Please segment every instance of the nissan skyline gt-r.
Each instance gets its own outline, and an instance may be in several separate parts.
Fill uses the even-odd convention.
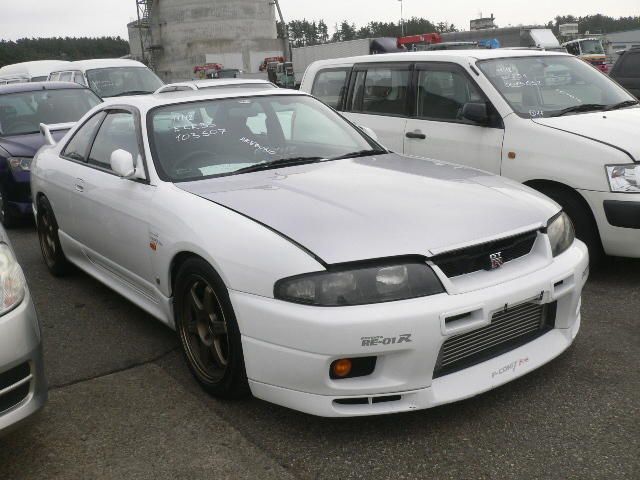
[[[526,186],[481,171],[437,161],[400,156],[385,149],[373,137],[313,97],[299,92],[270,89],[260,90],[220,89],[210,92],[187,91],[112,100],[91,110],[59,143],[42,149],[31,166],[34,209],[44,261],[53,275],[63,275],[73,263],[177,331],[188,367],[204,389],[217,397],[236,398],[248,394],[307,413],[324,416],[357,416],[423,409],[477,395],[523,375],[552,360],[571,345],[580,327],[581,292],[589,271],[586,245],[575,239],[573,225],[557,204]]]

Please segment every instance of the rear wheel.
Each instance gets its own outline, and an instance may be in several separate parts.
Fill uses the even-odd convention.
[[[589,250],[590,261],[593,266],[598,266],[603,260],[605,256],[598,229],[597,224],[590,209],[578,193],[562,187],[551,185],[546,185],[537,189],[561,205],[563,209],[571,219],[574,225],[576,232],[576,236],[586,244]]]
[[[44,261],[52,275],[57,276],[62,276],[69,272],[70,265],[61,247],[58,234],[58,226],[51,206],[49,202],[45,197],[38,201],[38,205],[36,223],[37,232]]]
[[[205,391],[215,396],[223,398],[240,398],[246,396],[249,392],[244,363],[240,334],[226,287],[212,267],[202,259],[194,258],[188,260],[180,267],[175,284],[175,311],[176,327],[187,363],[191,371]]]

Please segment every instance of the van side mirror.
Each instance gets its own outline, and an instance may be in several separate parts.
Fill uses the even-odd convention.
[[[486,104],[484,103],[473,103],[472,102],[464,104],[462,111],[462,117],[466,119],[474,122],[481,125],[488,125],[490,120],[489,117]]]
[[[145,179],[144,173],[142,169],[135,166],[133,156],[131,153],[122,149],[119,149],[112,152],[110,159],[111,168],[116,174],[125,179],[130,179],[134,178]]]

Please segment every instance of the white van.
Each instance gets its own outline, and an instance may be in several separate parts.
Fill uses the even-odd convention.
[[[130,95],[152,94],[164,84],[152,71],[143,64],[134,60],[122,59],[94,59],[71,62],[63,67],[53,71],[49,76],[49,81],[70,81],[89,87],[102,98]]]
[[[46,81],[51,71],[64,67],[64,65],[70,63],[66,61],[50,60],[35,61],[25,62],[5,66],[0,69],[0,85],[16,83]]]
[[[427,157],[470,166],[502,175],[524,183],[546,194],[558,202],[573,219],[579,237],[589,245],[594,261],[605,254],[640,258],[640,108],[637,100],[617,84],[586,63],[568,54],[550,52],[497,49],[406,53],[356,57],[316,62],[307,69],[301,87],[341,112],[358,126],[371,128],[387,148],[412,156]]]

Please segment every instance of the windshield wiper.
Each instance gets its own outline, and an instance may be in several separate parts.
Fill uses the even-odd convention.
[[[115,95],[112,95],[112,97],[117,97],[133,95],[145,95],[153,93],[154,92],[149,91],[139,90],[134,90],[130,91],[126,91]]]
[[[610,106],[605,109],[604,111],[609,111],[623,108],[637,105],[640,103],[636,100],[626,100]]]
[[[591,111],[604,110],[607,108],[607,105],[599,104],[580,104],[560,110],[557,114],[552,116],[557,117],[570,113],[587,112]]]
[[[340,156],[330,158],[328,161],[346,159],[363,157],[368,156],[380,155],[390,153],[385,150],[377,149],[366,149],[368,150],[363,150],[355,152],[348,153]]]
[[[309,157],[299,157],[285,158],[273,161],[260,163],[245,167],[232,172],[233,175],[238,174],[255,172],[273,169],[277,168],[315,163],[324,160],[322,157],[307,156]]]

